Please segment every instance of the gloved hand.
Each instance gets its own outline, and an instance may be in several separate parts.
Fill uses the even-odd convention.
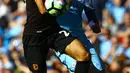
[[[100,27],[98,21],[96,24],[95,22],[93,26],[92,24],[94,23],[91,22],[88,24],[92,26],[90,27],[94,33],[100,33],[101,32]]]

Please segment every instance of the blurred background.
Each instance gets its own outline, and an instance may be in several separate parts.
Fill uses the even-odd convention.
[[[101,25],[101,33],[99,34],[94,34],[89,27],[88,25],[87,30],[85,33],[89,40],[93,43],[96,48],[97,51],[103,60],[106,64],[108,68],[106,71],[106,73],[130,73],[130,0],[94,0],[94,6],[96,10],[96,13]],[[26,18],[25,3],[21,0],[0,0],[0,73],[30,73],[28,69],[24,60],[23,50],[22,46],[22,42],[21,37],[22,37],[23,27],[26,22]],[[62,65],[58,59],[52,54],[54,54],[50,49],[50,51],[48,54],[47,61],[48,73],[69,73],[65,67],[63,66]],[[95,73],[95,71],[92,67],[90,70],[90,73]]]

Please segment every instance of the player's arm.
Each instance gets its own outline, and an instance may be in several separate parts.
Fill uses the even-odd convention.
[[[91,8],[84,6],[84,9],[82,13],[82,20],[87,23],[88,23],[90,27],[94,33],[100,33],[101,32],[100,27],[98,20],[96,16],[95,10]]]
[[[82,16],[83,22],[85,19],[85,22],[87,22],[92,30],[93,30],[94,33],[98,33],[101,32],[100,27],[98,20],[96,16],[95,10],[93,6],[91,1],[93,0],[88,0],[84,2],[79,2],[78,0],[76,1],[82,5],[84,10],[83,9]]]
[[[46,9],[43,2],[45,1],[42,0],[35,0],[35,2],[41,14],[44,14],[46,11]]]

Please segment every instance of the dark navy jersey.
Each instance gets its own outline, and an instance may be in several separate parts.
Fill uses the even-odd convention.
[[[92,21],[96,19],[95,16],[93,16],[95,12],[94,11],[93,7],[91,7],[91,3],[90,5],[89,1],[84,0],[80,0],[76,1],[78,0],[73,0],[71,5],[68,11],[63,15],[58,17],[57,20],[57,21],[60,25],[62,27],[71,31],[72,31],[73,28],[75,32],[75,30],[79,30],[83,31],[81,23],[82,23],[82,21],[88,22],[88,23]]]
[[[82,17],[81,19],[81,14],[83,9],[83,5],[78,2],[75,0],[73,0],[71,5],[68,11],[63,15],[58,17],[57,20],[60,25],[65,27],[68,28],[75,28],[79,29],[83,26],[81,26]]]

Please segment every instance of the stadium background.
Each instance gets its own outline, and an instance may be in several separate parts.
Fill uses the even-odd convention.
[[[99,20],[101,24],[101,33],[99,34],[93,34],[89,27],[85,27],[87,28],[86,35],[94,45],[99,54],[102,58],[106,64],[108,68],[106,71],[106,73],[130,73],[130,0],[94,0],[94,7],[96,8],[96,12]],[[22,0],[0,0],[0,73],[29,73],[29,71],[24,61],[23,51],[21,39],[22,34],[23,30],[23,26],[25,23],[26,18],[25,5]],[[51,52],[48,54],[47,61],[48,73],[68,73],[67,69],[63,67],[59,61],[53,55],[52,56],[53,52]],[[90,73],[94,73],[94,69],[92,68]]]

